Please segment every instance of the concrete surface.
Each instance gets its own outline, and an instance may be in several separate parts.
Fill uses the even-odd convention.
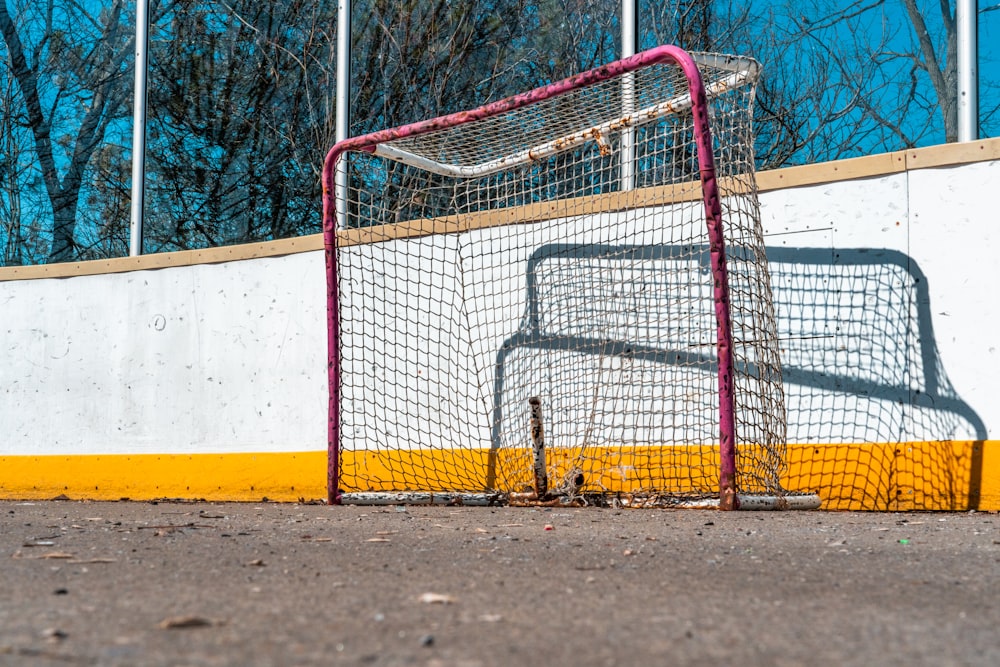
[[[1000,665],[1000,523],[996,514],[756,513],[597,509],[330,507],[315,505],[100,502],[0,502],[0,664],[9,665],[484,665]]]

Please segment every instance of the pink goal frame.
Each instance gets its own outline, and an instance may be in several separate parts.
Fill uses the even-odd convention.
[[[707,225],[717,327],[717,342],[720,444],[719,496],[721,509],[738,509],[739,501],[736,490],[735,410],[732,335],[729,288],[723,224],[708,115],[707,96],[703,80],[692,56],[677,46],[663,45],[548,85],[473,109],[347,139],[337,143],[326,156],[322,176],[323,198],[323,228],[327,286],[328,364],[329,398],[328,437],[328,503],[341,504],[339,444],[340,411],[339,297],[336,260],[337,234],[335,172],[340,156],[349,151],[374,152],[377,144],[448,128],[518,109],[652,65],[673,63],[679,67],[687,79],[692,106],[696,145]]]

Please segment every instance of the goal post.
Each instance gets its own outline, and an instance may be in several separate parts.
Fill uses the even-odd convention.
[[[328,284],[329,390],[329,502],[612,503],[629,506],[716,505],[724,509],[817,507],[818,498],[784,492],[785,410],[773,308],[753,171],[752,102],[759,65],[749,58],[687,53],[675,46],[661,46],[535,90],[466,111],[341,141],[327,155],[323,173],[323,226]],[[335,186],[336,167],[347,156],[347,188]]]

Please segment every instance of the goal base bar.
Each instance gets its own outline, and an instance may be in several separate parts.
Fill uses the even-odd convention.
[[[759,511],[780,510],[815,510],[820,509],[822,502],[818,494],[792,494],[779,496],[771,495],[754,495],[750,494],[738,496],[741,510],[755,510]]]
[[[719,497],[682,497],[657,494],[604,494],[556,495],[540,499],[530,494],[433,492],[354,492],[339,495],[337,504],[371,506],[406,505],[471,506],[535,506],[641,508],[716,509],[720,507]],[[821,508],[821,500],[817,494],[803,493],[792,493],[784,495],[766,494],[737,494],[738,509],[748,511],[813,510]]]
[[[822,503],[818,494],[797,494],[776,495],[768,494],[737,494],[737,509],[743,511],[813,510],[820,509]],[[662,505],[666,507],[716,509],[720,508],[720,499],[715,497],[700,499],[673,499],[670,504]]]
[[[338,504],[351,505],[383,506],[392,505],[428,505],[451,506],[499,506],[508,504],[506,494],[498,493],[421,492],[355,492],[340,495]]]

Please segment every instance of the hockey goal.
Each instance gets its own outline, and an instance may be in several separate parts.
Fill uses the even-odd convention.
[[[629,506],[814,507],[817,497],[785,493],[781,486],[785,441],[785,412],[772,299],[758,211],[750,120],[758,65],[750,59],[687,52],[665,45],[547,86],[475,109],[342,141],[329,152],[324,170],[324,225],[328,286],[329,362],[329,502],[382,502],[614,504]]]

